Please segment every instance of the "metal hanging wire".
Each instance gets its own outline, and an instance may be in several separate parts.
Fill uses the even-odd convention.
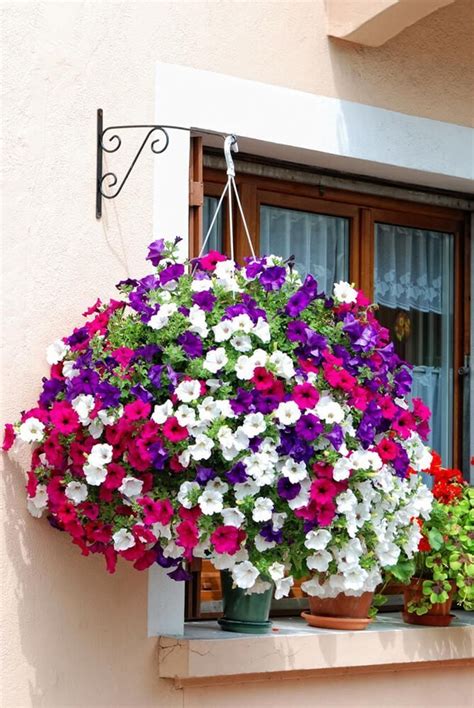
[[[224,152],[227,168],[227,180],[203,242],[199,254],[199,258],[203,254],[226,195],[228,195],[229,222],[231,259],[235,261],[234,254],[235,249],[234,238],[234,228],[232,200],[234,194],[252,256],[255,258],[256,256],[238,192],[235,181],[235,167],[231,152],[238,152],[238,144],[235,135],[230,135],[225,138],[224,145]]]

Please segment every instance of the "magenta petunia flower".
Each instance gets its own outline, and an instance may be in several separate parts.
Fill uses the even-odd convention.
[[[163,435],[169,440],[174,443],[180,442],[188,437],[188,433],[187,429],[179,424],[177,418],[173,416],[167,419],[163,426]]]
[[[304,383],[294,386],[292,393],[292,399],[295,401],[299,408],[304,410],[314,408],[319,400],[319,393],[315,387],[308,383]]]
[[[230,555],[234,554],[239,550],[241,542],[245,538],[245,534],[235,527],[227,525],[224,525],[217,527],[210,537],[211,542],[218,553],[226,553]]]

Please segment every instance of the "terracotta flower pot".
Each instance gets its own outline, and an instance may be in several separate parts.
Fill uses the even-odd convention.
[[[316,597],[309,597],[310,613],[302,613],[303,618],[312,626],[333,629],[354,630],[362,630],[372,621],[368,616],[373,597],[374,592],[366,592],[359,596],[351,596],[340,593],[336,597],[323,599]]]
[[[226,631],[254,634],[262,634],[271,631],[272,622],[268,620],[273,592],[273,586],[263,593],[249,595],[243,590],[233,586],[232,575],[227,571],[222,571],[221,576],[224,616],[218,622],[222,629]]]
[[[454,615],[450,614],[451,609],[456,586],[454,582],[450,580],[451,588],[448,598],[444,603],[434,603],[428,612],[422,616],[408,611],[408,606],[410,602],[417,602],[421,600],[423,596],[422,586],[424,578],[413,578],[409,585],[405,586],[404,591],[404,605],[403,618],[406,623],[427,626],[448,626],[452,621]]]

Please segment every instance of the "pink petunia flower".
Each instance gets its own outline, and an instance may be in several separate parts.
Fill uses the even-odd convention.
[[[14,429],[12,424],[8,423],[5,424],[4,433],[3,445],[2,446],[3,451],[7,451],[10,450],[15,440],[15,434]]]
[[[187,429],[179,424],[177,418],[173,416],[167,419],[163,425],[163,435],[169,440],[174,443],[180,442],[188,437],[188,433]]]
[[[294,386],[292,393],[292,398],[301,410],[310,409],[315,407],[319,400],[319,393],[315,387],[308,383],[305,383]]]
[[[199,259],[199,264],[202,269],[210,272],[214,271],[217,264],[219,262],[227,260],[227,257],[223,255],[216,251],[209,251],[207,254]]]
[[[225,553],[232,555],[238,551],[242,542],[246,536],[245,532],[242,531],[233,526],[227,525],[223,525],[216,528],[216,529],[211,535],[210,539],[215,549],[219,553]]]
[[[61,401],[54,404],[50,412],[50,416],[51,422],[57,431],[58,432],[65,435],[69,435],[79,429],[80,425],[79,418],[77,414],[69,403],[65,401]]]
[[[177,544],[183,547],[187,550],[190,550],[198,544],[199,540],[199,533],[196,524],[190,521],[183,521],[176,527],[177,537]]]

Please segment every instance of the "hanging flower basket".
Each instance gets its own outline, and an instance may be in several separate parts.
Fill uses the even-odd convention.
[[[157,240],[150,245],[148,259],[156,269],[151,275],[118,283],[121,299],[95,303],[85,314],[85,323],[48,347],[47,358],[51,367],[36,407],[22,414],[19,423],[7,427],[6,447],[30,442],[33,449],[27,485],[27,508],[36,517],[46,515],[52,526],[66,532],[84,555],[103,554],[109,572],[114,572],[119,556],[141,571],[157,561],[176,581],[188,578],[186,563],[194,558],[208,558],[218,570],[227,570],[234,586],[250,595],[273,587],[276,598],[288,595],[296,577],[312,576],[302,586],[308,595],[324,598],[372,592],[381,580],[382,569],[396,565],[402,548],[410,556],[417,550],[420,532],[416,517],[430,515],[431,494],[415,473],[430,466],[431,455],[420,439],[427,435],[429,411],[416,399],[411,410],[404,399],[410,388],[410,373],[396,355],[386,330],[380,326],[367,299],[347,283],[337,283],[331,296],[323,294],[312,276],[301,279],[290,263],[274,256],[249,259],[243,267],[214,251],[189,264],[176,258],[176,245]]]

